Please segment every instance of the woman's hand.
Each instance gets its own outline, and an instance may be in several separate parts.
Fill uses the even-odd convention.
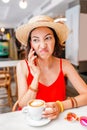
[[[59,116],[60,110],[60,108],[56,102],[48,102],[47,104],[46,102],[46,107],[43,113],[42,117],[52,119],[50,120],[55,119]]]
[[[28,56],[28,62],[30,69],[32,75],[35,76],[39,76],[40,74],[40,68],[38,64],[38,60],[37,55],[34,55],[35,51],[31,48],[31,49]]]

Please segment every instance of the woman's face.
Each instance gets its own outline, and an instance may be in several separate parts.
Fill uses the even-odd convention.
[[[55,40],[52,30],[47,27],[39,27],[35,29],[34,29],[31,34],[31,46],[35,51],[38,56],[42,58],[46,58],[51,56],[53,53],[55,44]]]

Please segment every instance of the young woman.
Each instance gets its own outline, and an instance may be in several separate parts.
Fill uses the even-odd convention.
[[[22,108],[27,105],[27,102],[32,99],[41,99],[45,101],[46,101],[46,108],[52,108],[48,110],[46,109],[43,113],[43,117],[47,118],[54,119],[58,117],[59,113],[65,111],[63,110],[69,109],[73,107],[79,107],[85,105],[87,105],[87,86],[86,84],[81,78],[77,72],[68,60],[60,58],[60,54],[62,45],[67,39],[68,35],[68,30],[67,26],[63,23],[59,22],[60,23],[55,23],[53,19],[47,16],[38,16],[34,17],[26,24],[19,27],[16,31],[16,35],[17,39],[21,42],[21,44],[25,45],[27,49],[27,57],[26,59],[19,62],[17,66],[17,72],[18,90],[18,94],[19,106]],[[67,77],[70,81],[75,89],[77,90],[79,94],[78,96],[67,99],[66,94],[66,88],[65,77]]]

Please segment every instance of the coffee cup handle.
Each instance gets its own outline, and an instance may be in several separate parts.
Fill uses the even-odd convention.
[[[22,108],[22,112],[26,114],[27,112],[28,114],[28,106],[26,106]]]

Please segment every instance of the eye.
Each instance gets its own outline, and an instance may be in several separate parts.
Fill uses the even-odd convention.
[[[45,40],[51,40],[52,38],[52,36],[48,35],[50,36],[46,36]]]
[[[35,38],[34,39],[33,37],[32,42],[35,43],[39,42],[39,39]]]

